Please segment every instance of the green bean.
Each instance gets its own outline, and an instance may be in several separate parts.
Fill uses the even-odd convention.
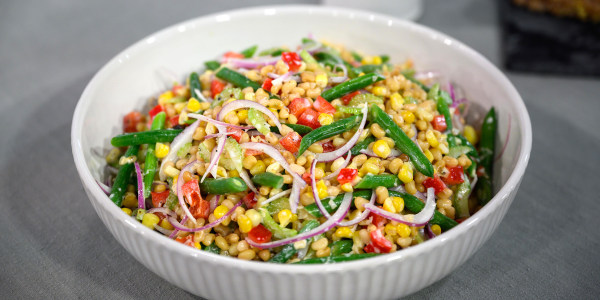
[[[262,219],[262,224],[272,233],[275,238],[279,239],[283,239],[293,237],[299,233],[295,230],[287,228],[281,226],[276,222],[274,220],[269,213],[267,209],[263,208],[259,209]]]
[[[274,188],[281,188],[283,185],[283,177],[279,175],[274,174],[270,172],[265,172],[255,175],[252,179],[252,181],[256,184],[262,186],[266,186]]]
[[[318,65],[318,63],[312,55],[305,50],[303,49],[299,54],[302,59],[307,65],[311,64]]]
[[[269,261],[276,263],[284,263],[288,261],[292,256],[296,254],[298,250],[295,248],[294,244],[288,244],[283,246],[282,250],[272,257]],[[301,229],[297,232],[300,234],[310,231],[319,226],[321,223],[316,220],[307,220],[303,222]]]
[[[486,115],[481,130],[481,136],[479,144],[480,148],[480,165],[484,168],[485,172],[484,176],[481,176],[477,184],[477,193],[480,204],[484,205],[491,200],[493,192],[492,186],[493,164],[495,145],[495,138],[497,127],[497,121],[494,107],[492,107]]]
[[[453,199],[452,198],[454,208],[456,209],[456,218],[462,218],[468,217],[470,216],[468,203],[469,197],[471,193],[471,187],[470,182],[467,175],[464,176],[464,181],[454,188]]]
[[[325,99],[330,102],[335,99],[339,98],[345,95],[364,88],[374,83],[385,79],[385,77],[379,74],[373,73],[369,73],[350,80],[346,82],[340,84],[322,93],[321,96]]]
[[[282,53],[287,51],[287,50],[282,48],[276,47],[272,48],[270,48],[259,52],[259,56],[268,56],[266,55],[272,56],[272,57],[281,55]]]
[[[155,144],[149,144],[147,150],[146,157],[144,165],[143,180],[144,184],[144,197],[146,198],[150,196],[150,193],[157,167],[157,158],[155,154]],[[160,112],[154,116],[151,126],[150,130],[159,130],[164,128],[165,120],[166,116],[165,112]]]
[[[334,242],[329,245],[330,249],[330,256],[339,256],[348,253],[352,251],[353,241],[348,239],[343,239]]]
[[[389,137],[395,142],[395,146],[404,154],[408,155],[417,170],[426,176],[433,177],[434,175],[433,165],[431,163],[420,149],[418,145],[410,139],[398,125],[393,121],[389,115],[376,105],[372,105],[370,111],[371,121],[379,124]]]
[[[369,144],[370,144],[376,141],[376,139],[374,136],[370,135],[369,135],[362,141],[355,144],[351,150],[351,154],[354,156],[359,155],[361,150],[367,149]]]
[[[356,52],[354,51],[352,51],[351,54],[353,58],[356,62],[361,62],[362,60],[362,56]]]
[[[204,97],[198,95],[198,92],[201,92],[202,88],[201,87],[201,83],[198,75],[196,72],[192,72],[189,77],[190,92],[192,97],[199,101],[205,102],[203,101]]]
[[[216,74],[217,77],[231,83],[236,86],[241,88],[252,87],[254,91],[258,90],[261,87],[260,84],[249,79],[245,76],[237,72],[223,66]]]
[[[343,200],[344,194],[340,194],[331,200],[335,204],[335,208],[331,207],[330,205],[330,201],[325,199],[322,200],[322,203],[326,211],[332,214],[339,205],[340,205]],[[318,218],[323,216],[320,211],[316,203],[314,203],[304,207],[305,210],[312,215]],[[353,198],[360,197],[368,199],[371,197],[371,190],[361,190],[353,192]]]
[[[220,178],[216,179],[210,178],[206,178],[200,185],[201,190],[209,194],[216,195],[222,195],[226,194],[242,192],[247,190],[247,186],[245,182],[241,178],[237,177],[231,177],[229,178]]]
[[[154,130],[139,132],[121,134],[116,136],[111,139],[111,144],[116,147],[122,147],[127,146],[147,144],[151,144],[159,142],[170,142],[183,130],[167,129],[160,130]]]
[[[255,53],[258,47],[257,45],[254,45],[250,47],[241,51],[240,54],[241,54],[246,58],[251,58]]]
[[[134,166],[133,162],[130,162],[121,166],[118,172],[112,187],[109,197],[118,207],[121,207],[123,196],[127,189],[127,185],[129,181],[132,176],[134,170]],[[138,145],[129,147],[124,156],[128,158],[131,157],[137,156],[139,149]]]
[[[316,142],[345,132],[350,130],[361,122],[362,116],[357,115],[351,117],[340,120],[332,123],[328,125],[322,126],[310,132],[303,137],[301,142],[299,148],[297,156],[300,156],[311,145]]]
[[[441,96],[441,92],[438,84],[437,83],[429,90],[428,97],[436,102],[438,112],[443,115],[447,126],[447,132],[451,132],[453,127],[451,115],[447,104],[443,97]]]
[[[304,135],[312,131],[313,129],[310,127],[304,125],[296,124],[282,123],[282,125],[285,125],[289,127],[296,132],[301,135]],[[278,133],[280,133],[278,128],[275,126],[271,126],[270,128],[271,132]]]
[[[210,61],[206,61],[205,63],[205,67],[209,70],[213,70],[211,71],[217,70],[220,66],[221,65],[218,61],[214,60]]]
[[[354,187],[354,189],[373,189],[381,186],[389,188],[401,185],[402,183],[398,177],[398,176],[391,174],[380,174],[378,175],[368,174],[360,180]]]
[[[366,65],[361,65],[363,66],[353,68],[354,70],[357,74],[364,73],[371,73],[382,69],[383,65],[372,65],[368,64]]]
[[[205,251],[216,254],[220,254],[220,248],[216,245],[215,241],[208,246],[205,247],[204,250]]]
[[[361,254],[349,254],[337,256],[330,256],[318,258],[313,258],[300,261],[293,263],[296,264],[313,264],[334,263],[362,259],[371,257],[379,255],[376,253],[363,253]]]
[[[429,92],[430,88],[425,85],[414,77],[414,72],[413,70],[409,70],[412,72],[408,72],[406,71],[402,72],[405,78],[419,86],[422,89],[426,92]]]

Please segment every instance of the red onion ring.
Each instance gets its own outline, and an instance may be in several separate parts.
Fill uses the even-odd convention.
[[[165,207],[159,207],[157,208],[152,208],[147,211],[147,213],[161,213],[166,215],[175,217],[176,215],[177,214],[173,211]]]
[[[222,133],[218,132],[220,133],[210,134],[205,136],[204,139],[209,139],[217,137],[233,135],[234,133],[235,132],[230,132]]]
[[[366,155],[370,157],[380,157],[374,153],[372,149],[370,149],[366,148],[368,149],[363,149],[359,151],[361,153]],[[400,156],[402,153],[402,152],[394,148],[392,148],[390,153],[387,158],[392,158]]]
[[[407,220],[404,216],[399,214],[391,213],[383,209],[372,204],[368,203],[364,205],[365,209],[370,211],[378,215],[387,219],[408,225],[418,227],[426,225],[430,221],[434,214],[436,205],[435,199],[434,188],[427,188],[427,200],[424,208],[419,213],[415,215],[412,221]]]
[[[201,180],[202,183],[209,173],[211,173],[215,179],[216,177],[216,171],[213,172],[213,168],[218,164],[219,159],[221,156],[225,146],[226,138],[225,134],[227,129],[224,126],[220,125],[216,125],[217,128],[222,135],[218,137],[218,140],[217,145],[213,151],[211,153],[211,160],[207,169]]]
[[[425,232],[429,240],[430,239],[435,238],[436,236],[435,232],[434,234],[431,228],[431,224],[428,223],[425,227]]]
[[[234,100],[224,105],[217,115],[217,120],[222,121],[225,116],[230,112],[242,108],[253,108],[263,113],[273,121],[278,128],[281,133],[282,129],[282,126],[278,118],[266,107],[256,102],[248,100]]]
[[[168,236],[173,233],[174,230],[169,230],[162,227],[156,224],[154,226],[155,229],[164,235]]]
[[[179,174],[183,174],[182,175],[181,177],[178,177],[176,188],[177,195],[178,197],[179,203],[185,214],[188,217],[195,222],[196,220],[191,213],[188,208],[186,203],[185,202],[184,197],[182,191],[182,186],[184,181],[183,179],[183,175],[186,171],[190,171],[192,174],[191,170],[194,165],[197,161],[195,160],[183,167]]]
[[[172,233],[169,236],[169,238],[174,238],[179,231],[180,230],[174,229]],[[184,216],[182,220],[181,219],[181,223],[185,224],[188,218],[187,216]],[[168,222],[168,219],[167,220]]]
[[[237,68],[243,68],[252,69],[268,65],[274,65],[282,58],[279,56],[275,57],[267,56],[262,57],[247,59],[242,59],[236,58],[222,59],[220,63],[228,63]]]
[[[290,71],[278,77],[272,81],[272,84],[275,85],[279,85],[283,83],[285,81],[289,80],[293,73],[294,72]],[[268,90],[267,92],[269,92]]]
[[[242,170],[238,172],[239,174],[239,175],[249,188],[251,190],[255,193],[257,194],[259,193],[258,190],[253,183],[249,176],[247,172],[242,167]]]
[[[178,158],[177,154],[178,150],[186,144],[192,141],[192,137],[196,129],[199,126],[200,122],[198,119],[196,122],[187,127],[178,135],[175,138],[171,143],[171,146],[169,152],[166,157],[162,159],[161,165],[159,171],[159,177],[162,182],[166,179],[166,174],[164,173],[164,169],[167,162],[174,162]]]
[[[348,79],[348,71],[345,65],[343,64],[337,64],[336,66],[335,64],[333,71],[339,67],[341,69],[342,69],[344,75],[342,76],[334,77],[330,77],[329,80],[334,83],[339,83],[343,82]]]
[[[248,129],[252,129],[255,127],[251,126],[242,126],[230,124],[225,122],[219,121],[213,119],[200,114],[192,113],[188,113],[188,117],[211,123],[216,126],[219,125],[234,128],[245,130]]]
[[[211,199],[209,203],[210,207],[210,211],[213,212],[215,208],[216,208],[218,203],[220,199],[220,195],[217,195]]]
[[[272,196],[272,197],[262,202],[261,201],[261,206],[263,206],[269,204],[269,203],[278,199],[286,195],[291,193],[291,189],[287,189],[289,190],[284,191]]]
[[[315,167],[317,163],[317,159],[313,159],[311,166],[311,176],[310,174],[311,181],[311,186],[313,197],[318,208],[322,215],[329,219],[331,216],[327,210],[325,208],[322,203],[317,191],[315,175]]]
[[[197,93],[196,94],[202,101],[211,103],[214,100],[209,98],[210,99],[205,98],[201,91],[197,89],[195,89],[193,90]]]
[[[337,178],[335,177],[340,173],[341,169],[345,168],[349,163],[351,159],[351,152],[348,152],[348,154],[344,162],[337,170],[330,174],[324,177],[324,179],[329,180],[333,178]]]
[[[102,183],[97,180],[96,181],[96,182],[100,188],[106,195],[110,195],[110,188],[106,185]]]
[[[265,243],[257,243],[248,238],[245,240],[253,247],[263,249],[272,248],[281,246],[299,241],[308,239],[325,232],[336,226],[337,223],[344,219],[350,207],[352,200],[352,193],[346,193],[344,197],[342,202],[336,212],[325,222],[316,228],[310,231],[303,233],[297,235],[293,237],[271,242]]]
[[[364,209],[362,213],[354,218],[354,219],[338,223],[338,226],[345,227],[353,226],[353,225],[357,224],[367,218],[370,212],[366,209]],[[376,194],[373,190],[369,204],[374,205],[376,197]]]
[[[177,229],[177,230],[187,232],[196,232],[212,228],[218,225],[222,222],[234,212],[236,208],[242,205],[243,201],[240,201],[237,203],[228,211],[220,218],[209,224],[198,228],[191,229],[186,227],[179,222],[174,218],[169,216],[167,220]]]
[[[327,162],[332,161],[340,157],[348,152],[357,142],[361,135],[367,120],[368,107],[365,105],[362,110],[363,114],[362,120],[356,132],[352,137],[345,145],[334,151],[325,153],[316,154],[315,159],[322,162]]]
[[[134,164],[137,179],[137,183],[138,203],[138,208],[141,209],[145,209],[145,199],[143,193],[144,188],[143,177],[141,171],[141,169],[137,160]]]

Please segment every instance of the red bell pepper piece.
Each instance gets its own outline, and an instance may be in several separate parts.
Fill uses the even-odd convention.
[[[200,200],[190,207],[189,209],[193,217],[197,219],[202,218],[206,219],[209,217],[210,213],[210,203],[206,200],[200,199]]]
[[[348,94],[342,97],[341,98],[341,99],[344,104],[344,105],[348,105],[352,98],[357,95],[360,94],[360,91],[355,91],[355,92]]]
[[[333,141],[327,141],[329,142],[322,143],[323,151],[324,153],[328,152],[331,152],[335,150],[336,149],[332,142]]]
[[[310,127],[314,129],[319,128],[321,125],[318,120],[318,117],[319,113],[311,108],[307,108],[298,119],[298,124],[303,125]]]
[[[244,154],[244,155],[249,156],[254,156],[259,155],[264,153],[261,151],[250,149],[245,149]]]
[[[435,192],[436,195],[443,191],[446,187],[446,186],[443,181],[442,181],[438,175],[435,175],[434,178],[428,178],[422,183],[425,188],[434,188]]]
[[[278,142],[288,151],[295,153],[297,152],[300,146],[302,138],[298,133],[294,131],[289,133]]]
[[[176,85],[175,84],[171,90],[176,96],[185,96],[187,91],[185,86],[177,84]]]
[[[334,107],[326,100],[320,96],[318,96],[316,100],[313,104],[313,106],[317,111],[321,113],[334,114],[336,111],[335,107]]]
[[[300,56],[295,52],[283,52],[282,55],[282,59],[288,66],[290,71],[294,72],[298,70],[301,66],[302,61],[301,60]]]
[[[446,120],[445,119],[443,115],[436,115],[431,122],[433,129],[434,129],[441,132],[445,131],[447,128]]]
[[[253,192],[251,192],[245,196],[242,200],[247,209],[251,209],[254,208],[257,202],[257,201],[255,198],[255,193]]]
[[[183,194],[186,201],[191,205],[195,205],[198,201],[202,200],[202,198],[200,194],[200,191],[197,179],[192,179],[182,185],[181,190]],[[182,178],[179,179],[183,180]]]
[[[462,166],[458,165],[459,166],[448,168],[449,172],[447,176],[443,178],[443,180],[446,184],[453,185],[459,184],[465,181],[463,176],[464,172]]]
[[[302,179],[308,184],[310,185],[312,183],[311,178],[311,174],[308,172],[307,172],[302,175]]]
[[[259,225],[251,229],[248,233],[248,238],[257,243],[265,243],[270,242],[272,237],[272,233],[266,228],[261,224],[259,224]]]
[[[305,98],[294,98],[296,99],[292,100],[288,106],[289,109],[291,114],[295,115],[298,119],[301,115],[306,109],[310,108],[312,104],[311,101]]]
[[[241,139],[242,135],[244,132],[243,130],[236,128],[227,127],[227,132],[232,132],[233,134],[229,135],[239,143]]]
[[[193,234],[190,234],[184,237],[178,237],[175,239],[176,241],[181,243],[187,246],[193,247],[195,248],[193,240]]]
[[[162,192],[151,192],[151,195],[153,207],[157,208],[158,207],[162,207],[166,201],[167,197],[168,197],[170,192],[169,190],[166,190]]]
[[[179,124],[179,115],[174,115],[176,116],[172,116],[169,120],[170,124],[173,126],[175,126]]]
[[[123,121],[123,128],[124,132],[136,132],[138,123],[142,121],[142,114],[137,111],[133,111],[124,116]]]
[[[377,253],[388,253],[391,251],[393,244],[389,240],[385,238],[382,232],[382,227],[377,229],[370,232],[371,242],[373,245]],[[381,252],[377,252],[378,249]]]
[[[152,120],[155,116],[157,114],[165,110],[163,108],[161,105],[157,105],[149,111],[149,115]]]
[[[384,226],[388,221],[387,219],[379,215],[375,214],[371,212],[368,217],[373,219],[371,219],[371,223],[377,227],[380,228]]]
[[[337,179],[340,184],[343,184],[351,182],[354,180],[358,173],[358,169],[348,168],[342,168],[338,174]]]
[[[262,89],[267,92],[270,92],[272,87],[272,79],[270,78],[266,78],[262,85]]]
[[[228,52],[226,52],[223,56],[226,60],[234,58],[235,59],[243,59],[244,57],[245,56],[241,54],[236,52],[230,51]]]
[[[220,93],[221,93],[225,86],[225,82],[224,84],[222,81],[215,79],[211,82],[211,88],[210,86],[212,98],[214,98]]]

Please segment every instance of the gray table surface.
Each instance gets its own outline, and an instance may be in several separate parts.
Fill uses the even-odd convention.
[[[243,5],[270,4],[275,1],[127,1],[0,1],[0,172],[2,205],[0,213],[0,298],[195,298],[190,294],[167,283],[134,260],[106,230],[87,199],[77,175],[70,150],[70,124],[75,105],[86,84],[97,70],[119,51],[154,31],[186,19]],[[410,298],[598,298],[600,294],[600,217],[600,199],[598,195],[600,159],[600,79],[518,74],[507,72],[508,76],[520,92],[529,110],[533,127],[533,149],[529,166],[518,194],[506,217],[489,241],[469,260],[450,275]],[[495,64],[500,65],[499,30],[494,2],[473,0],[447,1],[426,1],[425,13],[419,22],[455,37],[480,52]]]

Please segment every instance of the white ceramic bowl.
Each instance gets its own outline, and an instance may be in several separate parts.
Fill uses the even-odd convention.
[[[194,294],[213,299],[387,299],[410,294],[439,280],[467,260],[490,236],[504,216],[516,193],[527,165],[531,147],[531,125],[526,109],[517,91],[502,73],[480,54],[450,37],[420,25],[373,13],[319,6],[281,6],[237,10],[194,19],[167,28],[140,41],[119,54],[102,68],[88,84],[75,110],[72,127],[72,149],[76,165],[84,187],[94,208],[111,233],[142,264],[170,282]],[[395,253],[359,261],[325,265],[282,265],[239,260],[211,254],[185,246],[143,226],[116,207],[96,184],[102,164],[93,153],[93,149],[109,148],[109,138],[119,133],[122,115],[132,110],[141,108],[149,96],[155,95],[166,86],[156,71],[165,66],[183,77],[191,71],[201,69],[204,61],[211,59],[227,50],[240,49],[255,44],[265,47],[281,45],[295,45],[308,33],[368,53],[387,53],[396,62],[412,57],[418,69],[439,71],[465,90],[469,99],[486,108],[495,105],[499,118],[498,146],[504,143],[510,118],[510,137],[504,154],[495,166],[495,197],[475,215],[448,232],[427,242]]]

